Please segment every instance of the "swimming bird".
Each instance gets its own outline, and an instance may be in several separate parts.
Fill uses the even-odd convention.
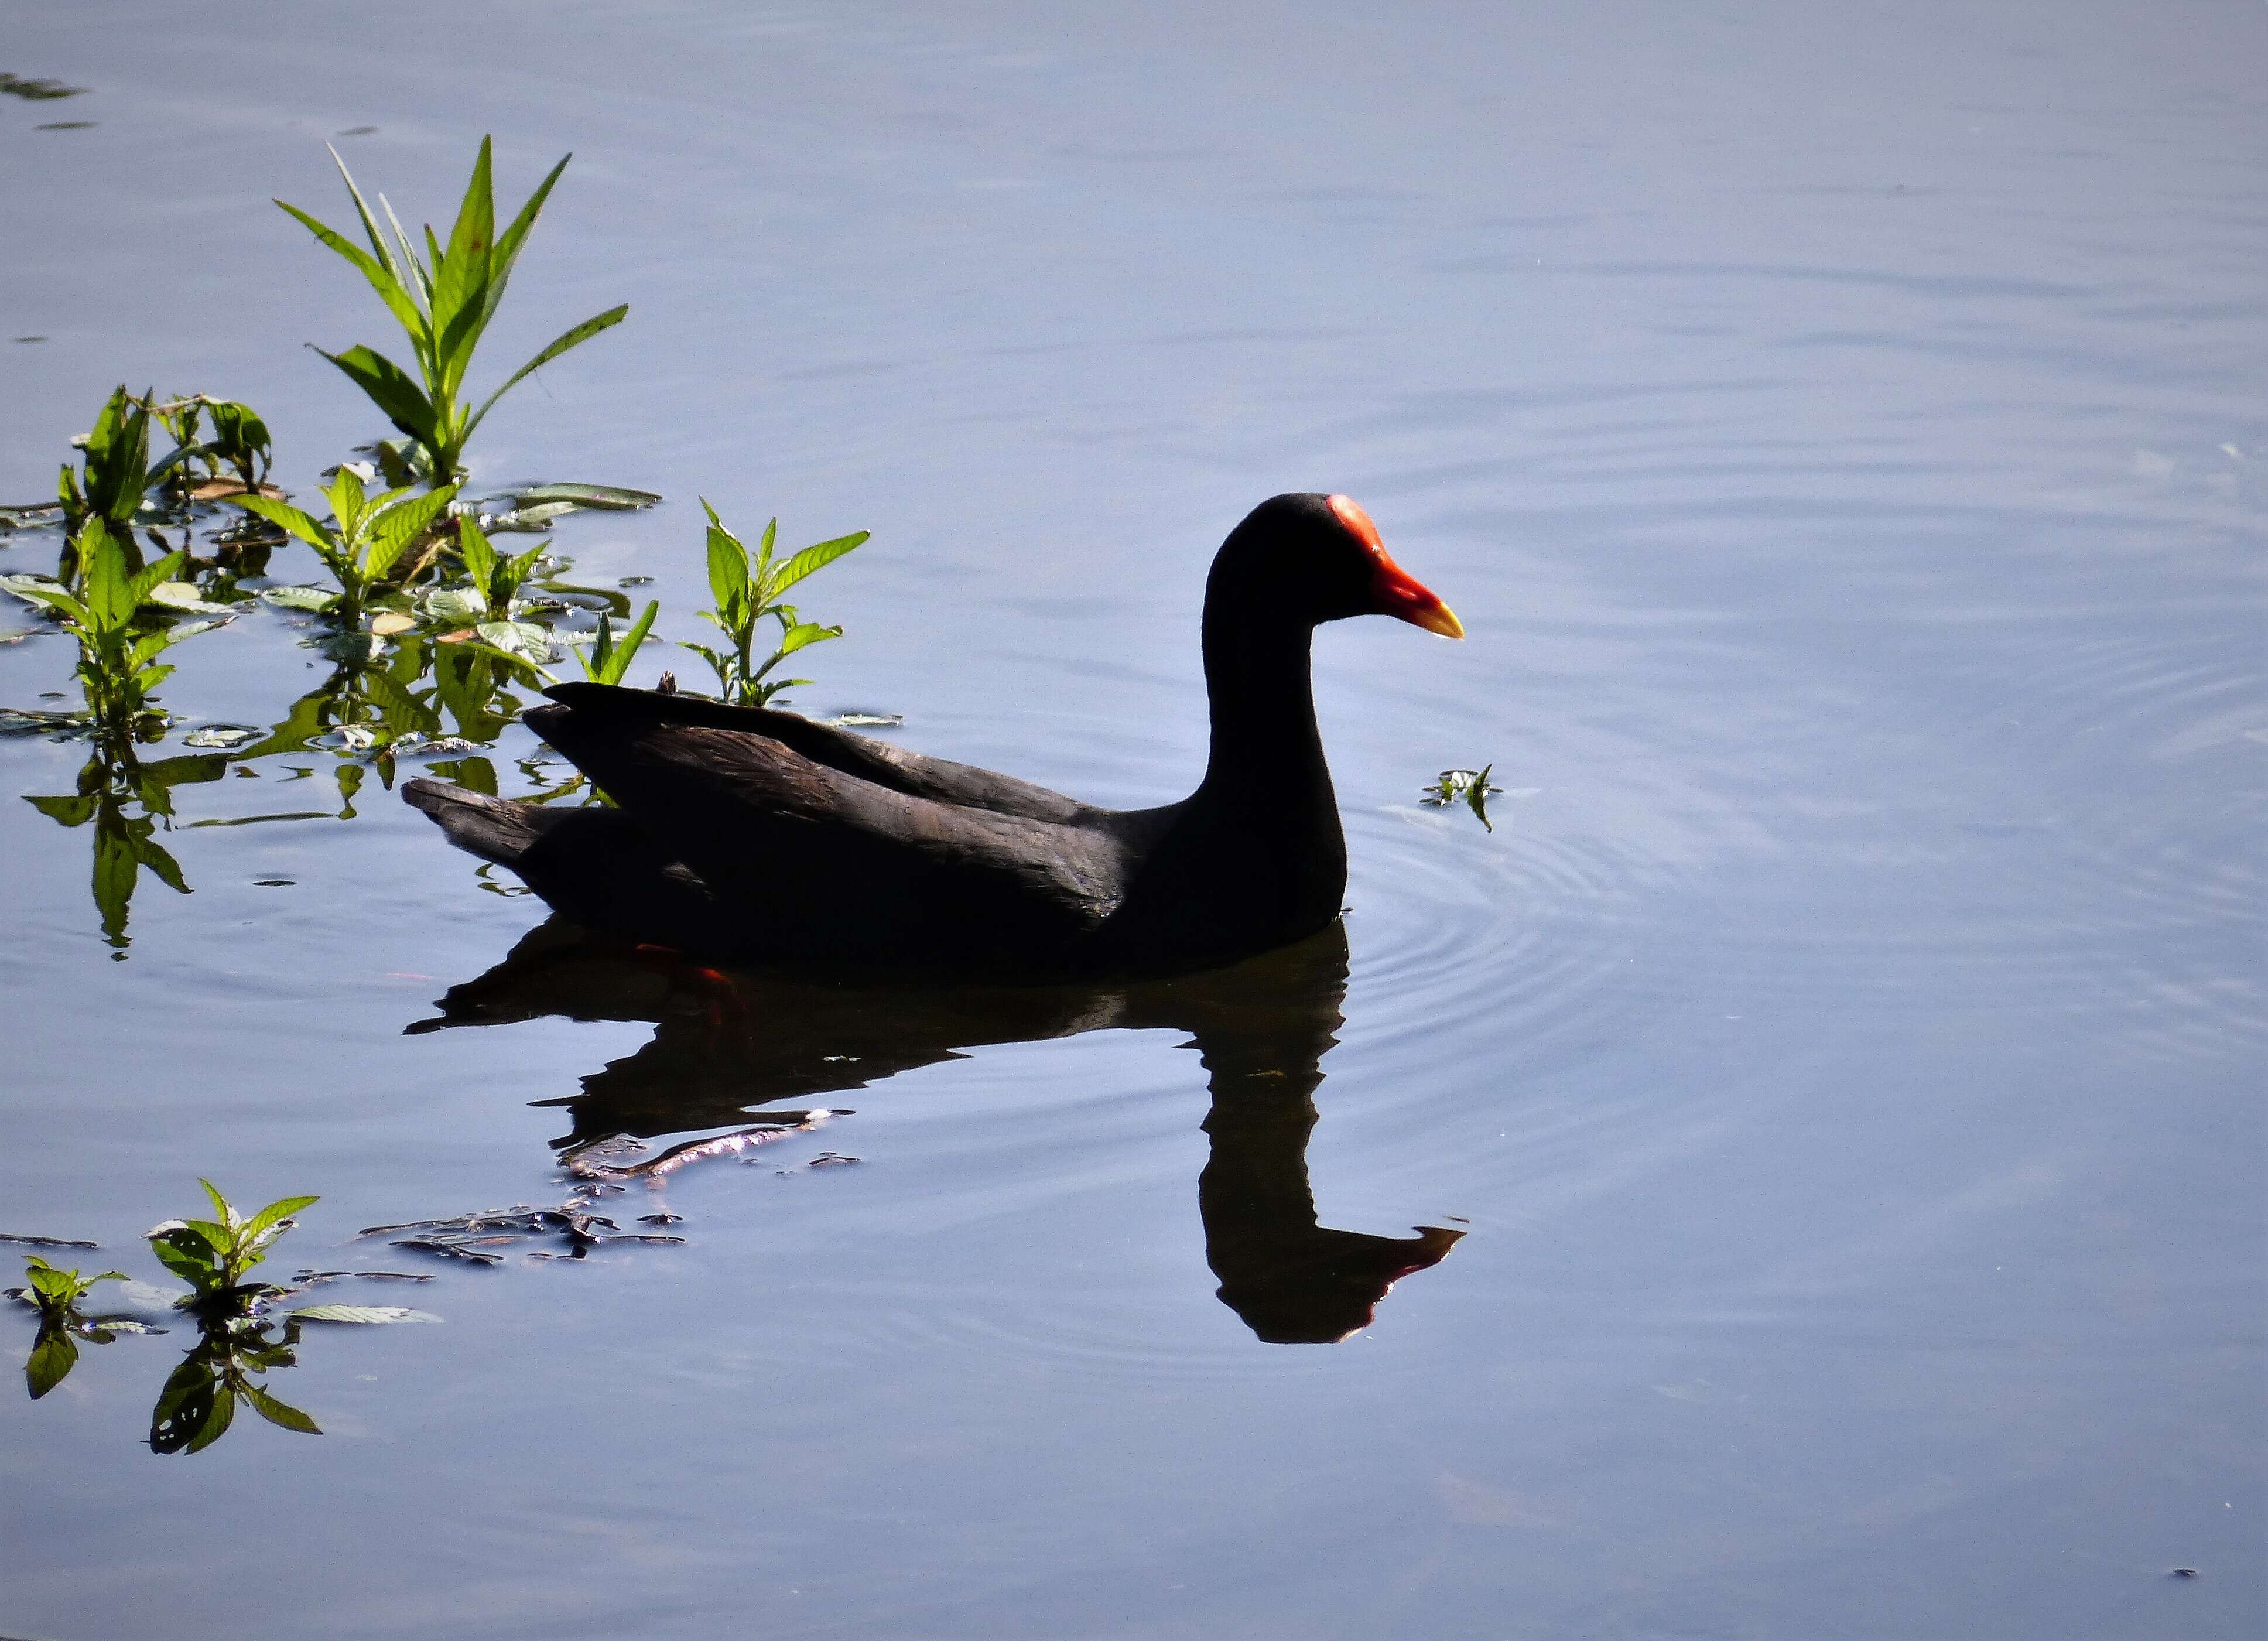
[[[1346,496],[1299,493],[1263,501],[1227,536],[1208,578],[1201,638],[1211,715],[1210,762],[1197,791],[1179,803],[1129,812],[1099,808],[1015,777],[915,753],[788,712],[593,683],[560,684],[524,720],[619,806],[556,811],[421,779],[406,784],[404,798],[438,822],[453,843],[514,871],[552,907],[583,924],[718,961],[1018,972],[1052,976],[1204,968],[1290,943],[1326,927],[1340,912],[1347,871],[1346,845],[1313,707],[1310,644],[1321,622],[1385,614],[1452,638],[1464,636],[1456,615],[1390,558],[1369,515]]]

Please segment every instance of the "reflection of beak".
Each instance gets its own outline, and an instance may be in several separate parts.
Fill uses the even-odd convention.
[[[1378,611],[1454,640],[1465,637],[1462,622],[1442,600],[1380,551],[1377,555],[1378,571],[1373,591],[1379,601]]]

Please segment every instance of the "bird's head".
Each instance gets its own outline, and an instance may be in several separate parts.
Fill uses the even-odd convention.
[[[1236,593],[1234,601],[1249,618],[1280,613],[1295,615],[1311,624],[1366,614],[1387,614],[1454,639],[1464,637],[1462,624],[1441,600],[1393,561],[1367,511],[1346,495],[1288,492],[1262,503],[1232,532],[1215,563],[1208,597]]]

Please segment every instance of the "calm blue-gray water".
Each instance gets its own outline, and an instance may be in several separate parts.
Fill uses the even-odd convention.
[[[160,1277],[139,1235],[214,1181],[239,1201],[320,1192],[273,1266],[431,1273],[417,1286],[334,1283],[322,1298],[416,1305],[444,1324],[311,1331],[265,1381],[320,1437],[251,1417],[202,1453],[152,1453],[150,1409],[194,1334],[99,1344],[41,1401],[0,1382],[0,1634],[44,1637],[2256,1637],[2268,1629],[2264,510],[2268,484],[2268,10],[2256,4],[1150,6],[11,6],[0,70],[85,89],[69,99],[0,96],[0,502],[37,501],[113,385],[232,395],[262,412],[292,489],[387,428],[306,343],[392,342],[374,297],[268,201],[348,216],[326,139],[408,219],[446,222],[483,131],[511,202],[573,150],[476,372],[490,381],[571,321],[621,300],[631,317],[507,398],[472,447],[475,487],[569,478],[662,491],[654,511],[573,516],[556,533],[582,583],[652,576],[666,638],[702,636],[701,495],[747,531],[874,539],[811,585],[808,710],[902,713],[898,741],[1126,806],[1182,796],[1204,757],[1196,620],[1210,552],[1254,502],[1286,489],[1347,491],[1469,629],[1462,645],[1380,621],[1320,636],[1317,695],[1353,860],[1344,935],[1255,978],[1027,998],[704,990],[666,968],[542,967],[541,905],[445,843],[350,744],[211,764],[155,825],[188,894],[148,871],[108,938],[90,887],[95,827],[66,825],[84,743],[0,740],[2,1232],[99,1241],[62,1260]],[[476,1268],[355,1237],[365,1226],[563,1198],[559,1143],[626,1130],[659,1146],[813,1105],[856,1115],[606,1200],[686,1240]],[[329,669],[285,610],[258,609],[177,651],[168,758],[200,725],[275,725]],[[70,689],[68,637],[0,644],[0,706]],[[1491,824],[1418,799],[1441,769],[1489,764]],[[489,755],[506,792],[564,776],[518,727]],[[0,570],[52,569],[52,534],[0,534]]]

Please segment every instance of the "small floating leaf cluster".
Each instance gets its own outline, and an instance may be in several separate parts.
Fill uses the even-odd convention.
[[[171,791],[276,754],[329,752],[337,759],[338,807],[268,818],[350,817],[366,771],[390,787],[399,757],[440,758],[431,771],[494,795],[497,776],[484,753],[571,653],[585,678],[622,683],[661,614],[658,600],[636,612],[622,590],[577,585],[549,533],[558,520],[586,511],[650,509],[656,493],[596,483],[541,483],[477,498],[468,492],[463,455],[490,408],[529,374],[625,318],[622,304],[568,329],[475,404],[466,389],[478,350],[536,219],[568,162],[563,158],[499,233],[494,207],[490,142],[484,138],[446,243],[429,228],[415,241],[380,195],[376,212],[340,164],[368,248],[284,202],[276,202],[366,278],[409,342],[414,372],[364,344],[323,354],[360,387],[396,432],[326,471],[320,506],[302,506],[273,482],[269,424],[247,404],[202,394],[110,394],[49,503],[0,507],[0,548],[60,536],[53,575],[18,570],[0,584],[77,639],[80,707],[0,707],[0,732],[85,740],[91,752],[72,793],[29,799],[62,825],[95,828],[94,896],[105,936],[122,957],[129,904],[142,871],[186,894],[180,869],[155,835],[174,825]],[[780,662],[843,629],[805,619],[785,594],[868,538],[862,531],[775,558],[777,520],[767,526],[754,557],[705,503],[707,565],[719,642],[686,644],[710,662],[724,700],[762,705],[810,680],[775,677]],[[181,738],[203,756],[145,760],[139,751],[178,726],[159,699],[172,646],[264,607],[299,626],[331,669],[271,726],[202,725]],[[271,555],[294,542],[311,550],[322,575],[302,583],[271,574]],[[534,794],[537,801],[593,794],[579,777]],[[506,552],[492,537],[535,535],[525,549]],[[4,644],[51,629],[0,630]]]
[[[320,1427],[306,1413],[277,1399],[252,1376],[294,1365],[302,1327],[310,1323],[367,1324],[439,1321],[428,1314],[398,1306],[318,1304],[269,1318],[270,1308],[319,1281],[350,1273],[305,1273],[300,1283],[288,1287],[249,1280],[249,1274],[294,1223],[292,1216],[319,1200],[311,1195],[282,1198],[249,1215],[242,1214],[209,1181],[202,1181],[213,1217],[166,1220],[145,1233],[158,1262],[189,1285],[188,1291],[141,1288],[141,1293],[187,1314],[198,1329],[197,1342],[168,1377],[153,1409],[150,1445],[160,1453],[201,1452],[225,1433],[240,1402],[275,1425],[300,1433],[320,1434]],[[107,1344],[123,1334],[162,1334],[167,1331],[128,1314],[87,1314],[82,1306],[99,1283],[115,1281],[136,1288],[125,1273],[113,1270],[89,1278],[28,1254],[25,1285],[7,1294],[37,1308],[40,1331],[26,1363],[26,1387],[34,1401],[52,1391],[77,1365],[80,1341]],[[10,1237],[43,1246],[94,1247],[56,1239]]]
[[[1442,770],[1435,782],[1424,788],[1420,801],[1428,806],[1442,806],[1462,800],[1490,833],[1494,829],[1486,813],[1486,798],[1501,795],[1501,789],[1491,784],[1492,763],[1477,769],[1458,769]]]

